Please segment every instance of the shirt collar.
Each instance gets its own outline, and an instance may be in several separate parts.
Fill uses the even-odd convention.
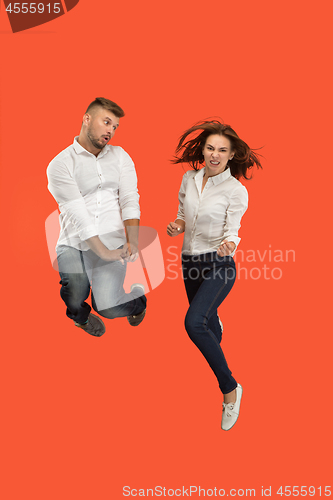
[[[230,168],[228,168],[221,173],[215,176],[211,176],[210,179],[212,179],[213,184],[216,185],[217,185],[228,179],[230,176],[231,178],[231,173]],[[205,173],[205,167],[201,168],[203,169],[200,169],[196,176],[198,179],[203,178],[203,177]]]
[[[77,154],[87,153],[90,155],[91,155],[95,156],[84,148],[78,143],[78,137],[77,135],[74,139],[73,144],[74,149]],[[103,149],[98,155],[98,159],[102,157],[109,151],[110,147],[109,145],[106,145]]]

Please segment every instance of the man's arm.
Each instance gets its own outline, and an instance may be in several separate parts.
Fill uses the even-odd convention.
[[[138,250],[138,243],[139,231],[140,217],[139,196],[137,188],[137,177],[133,161],[125,151],[121,149],[120,151],[121,159],[121,173],[119,187],[119,203],[122,215],[123,223],[125,227],[127,243],[129,255],[137,254]]]
[[[124,244],[124,247],[119,249],[113,250],[109,250],[102,242],[98,236],[93,236],[85,241],[91,250],[100,258],[105,261],[113,261],[120,260],[123,264],[125,258],[129,256],[128,250]]]
[[[54,160],[48,165],[47,174],[49,183],[48,186],[49,190],[57,202],[62,214],[67,215],[75,228],[81,240],[87,243],[90,249],[102,259],[108,261],[120,260],[123,261],[125,249],[113,250],[111,251],[103,244],[98,235],[93,221],[88,212],[83,198],[75,180],[64,162],[58,160]]]
[[[135,253],[137,252],[138,246],[139,226],[140,220],[138,219],[129,219],[124,221],[127,242],[129,247],[129,252],[130,254]]]
[[[138,245],[139,227],[140,219],[128,219],[123,221],[125,226],[126,236],[127,241],[128,255],[130,256],[129,261],[135,261],[138,256]]]
[[[58,204],[61,212],[73,225],[78,235],[82,241],[83,241],[98,234],[93,221],[89,215],[83,198],[75,180],[71,174],[67,164],[63,161],[54,158],[49,165],[47,170],[48,184],[48,189]]]

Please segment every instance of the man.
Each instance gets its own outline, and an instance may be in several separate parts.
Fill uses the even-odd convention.
[[[124,112],[116,103],[104,98],[96,98],[88,107],[84,115],[80,135],[74,139],[74,143],[63,151],[52,160],[47,169],[49,190],[59,204],[61,229],[56,249],[61,280],[61,296],[67,307],[67,316],[74,321],[76,326],[95,336],[101,336],[105,331],[104,323],[99,317],[91,313],[91,306],[85,302],[92,288],[92,307],[102,316],[107,318],[126,317],[132,326],[138,326],[145,316],[146,302],[143,285],[137,284],[132,285],[130,294],[125,293],[122,285],[125,277],[127,261],[135,260],[138,255],[138,236],[140,213],[136,174],[133,162],[130,157],[121,147],[108,145],[119,125],[120,118],[124,116]]]

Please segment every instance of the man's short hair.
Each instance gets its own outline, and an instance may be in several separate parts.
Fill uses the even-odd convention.
[[[96,108],[97,107],[101,107],[113,113],[116,117],[120,118],[124,116],[125,114],[122,108],[119,106],[114,102],[108,99],[101,97],[96,97],[94,101],[90,103],[86,111],[86,113],[91,113],[92,109]]]

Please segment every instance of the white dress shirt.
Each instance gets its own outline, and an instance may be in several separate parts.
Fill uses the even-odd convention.
[[[133,161],[127,153],[119,146],[106,145],[97,157],[82,147],[77,141],[77,136],[72,145],[65,149],[51,161],[47,169],[48,185],[49,190],[59,205],[60,213],[60,235],[56,246],[67,245],[82,250],[90,249],[84,240],[97,235],[110,250],[117,248],[126,242],[123,221],[129,219],[140,219],[139,196],[137,189],[137,178]]]
[[[202,192],[202,186],[205,168],[198,171],[190,170],[184,174],[179,193],[179,206],[177,218],[185,221],[185,230],[182,253],[189,255],[196,255],[216,251],[224,240],[235,242],[236,248],[240,241],[238,234],[241,219],[248,206],[248,194],[246,189],[237,179],[232,176],[229,168],[220,174],[209,178]]]

